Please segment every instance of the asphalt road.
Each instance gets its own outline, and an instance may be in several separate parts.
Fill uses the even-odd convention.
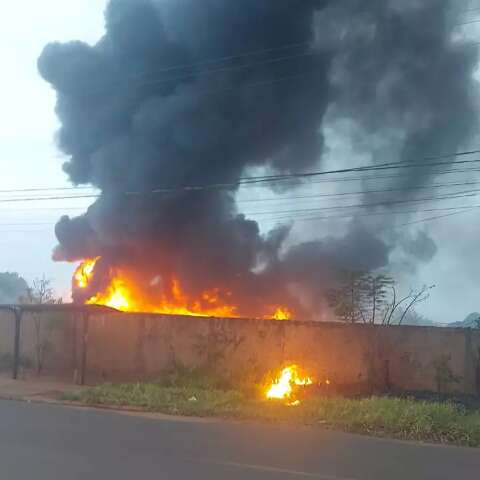
[[[375,439],[315,429],[221,422],[158,419],[107,412],[47,405],[0,401],[0,478],[7,480],[97,479],[106,480],[175,480],[179,479],[212,480],[294,480],[309,479],[332,480],[406,480],[425,479],[472,480],[480,478],[480,450],[430,446]]]

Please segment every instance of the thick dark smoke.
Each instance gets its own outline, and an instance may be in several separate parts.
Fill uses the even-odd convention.
[[[326,117],[350,120],[365,141],[356,143],[357,151],[369,151],[375,163],[397,160],[422,161],[426,155],[450,152],[467,142],[477,123],[472,97],[476,49],[452,43],[453,11],[448,0],[330,0],[111,0],[106,12],[106,35],[95,47],[78,42],[47,45],[39,60],[39,71],[58,93],[57,112],[62,124],[58,137],[59,146],[69,158],[64,168],[74,184],[93,184],[103,193],[83,217],[61,219],[56,228],[59,245],[53,255],[58,261],[103,256],[95,287],[106,281],[113,266],[134,271],[140,286],[153,297],[162,284],[151,279],[178,277],[192,295],[216,286],[232,293],[233,300],[244,305],[242,314],[257,314],[265,304],[288,298],[292,286],[319,299],[330,272],[340,268],[376,269],[386,266],[398,239],[392,236],[387,223],[373,226],[355,219],[343,238],[330,238],[294,247],[280,255],[289,230],[283,227],[263,237],[256,222],[239,215],[235,201],[236,187],[149,194],[152,189],[235,183],[251,167],[263,167],[276,172],[305,172],[319,166],[324,148],[322,129]],[[411,185],[429,181],[429,176],[410,175],[394,183]],[[410,245],[411,254],[425,249]]]
[[[360,0],[347,0],[331,3],[318,18],[318,45],[328,44],[337,51],[332,69],[333,86],[341,93],[332,110],[334,115],[354,121],[362,133],[358,148],[369,151],[378,164],[400,159],[412,163],[424,162],[426,157],[451,153],[469,139],[477,125],[476,96],[472,73],[478,61],[478,46],[452,43],[452,35],[460,17],[451,9],[459,3],[446,0],[371,0],[367,2]],[[403,179],[403,186],[416,186],[425,180],[417,172]]]

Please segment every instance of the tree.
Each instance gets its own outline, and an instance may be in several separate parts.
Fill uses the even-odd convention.
[[[366,324],[377,324],[390,325],[394,323],[401,325],[413,307],[429,298],[431,289],[435,286],[424,286],[417,290],[411,289],[408,294],[402,297],[398,297],[394,279],[386,274],[376,274],[361,272],[343,272],[340,276],[337,287],[330,290],[327,294],[328,301],[336,316],[342,321],[350,323],[362,322]]]
[[[480,313],[476,312],[468,315],[463,321],[455,322],[454,322],[448,325],[451,327],[464,328],[469,328],[480,329]]]
[[[51,280],[46,278],[47,277],[43,276],[34,280],[33,281],[31,286],[27,288],[26,294],[20,298],[20,302],[24,304],[57,304],[62,303],[62,299],[60,297],[59,299],[55,298],[53,289],[51,287]]]
[[[366,322],[366,318],[363,311],[364,277],[364,272],[342,272],[340,276],[338,287],[330,290],[327,294],[327,299],[336,316],[342,321],[349,323]]]
[[[417,290],[411,289],[405,297],[398,298],[394,284],[392,287],[392,299],[388,309],[385,313],[384,318],[382,323],[385,325],[391,325],[396,317],[396,313],[401,312],[398,321],[398,325],[402,325],[406,316],[414,306],[427,300],[430,296],[430,291],[436,286],[434,285],[429,286],[425,285]]]
[[[395,285],[394,279],[384,274],[371,275],[373,274],[365,274],[362,280],[363,296],[363,303],[369,312],[368,323],[375,324],[380,317],[385,314],[385,312],[389,304],[390,289]]]
[[[389,303],[390,288],[394,285],[394,280],[386,274],[374,274],[362,272],[345,272],[341,275],[338,287],[330,290],[327,295],[329,303],[340,320],[350,323],[355,323],[360,322],[374,324],[382,316]]]
[[[5,304],[16,303],[20,297],[25,296],[27,292],[28,287],[27,283],[18,273],[4,272],[0,274],[0,304]]]
[[[51,288],[51,280],[43,276],[34,280],[28,289],[25,296],[21,298],[21,303],[32,305],[47,305],[62,304],[62,298],[55,298],[53,288]],[[42,328],[42,323],[38,314],[33,314],[35,333],[35,347],[37,374],[41,374],[44,364],[45,353],[51,345],[49,339],[54,323],[54,319],[50,319]]]

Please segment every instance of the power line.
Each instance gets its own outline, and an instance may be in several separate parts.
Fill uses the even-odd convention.
[[[480,158],[473,160],[461,160],[449,162],[429,162],[431,163],[419,162],[415,163],[407,161],[387,162],[382,164],[378,164],[327,171],[319,171],[299,173],[282,174],[258,176],[252,177],[240,177],[238,181],[241,184],[260,181],[264,181],[290,179],[302,178],[314,176],[369,171],[374,171],[404,168],[426,168],[446,165],[467,164],[480,163]],[[451,158],[470,155],[480,153],[480,150],[472,150],[469,151],[453,153],[436,156],[424,157],[423,160],[439,160],[447,158]],[[197,188],[202,188],[212,186],[222,185],[223,184],[212,184],[210,185],[201,185]],[[192,186],[190,187],[186,186],[185,189],[195,189],[198,187]],[[152,193],[159,192],[163,189],[154,189]],[[237,185],[235,183],[223,185]]]
[[[404,211],[378,212],[335,215],[321,216],[306,216],[300,217],[284,216],[262,219],[262,222],[269,222],[293,220],[295,222],[326,220],[335,220],[359,218],[370,217],[392,217],[400,215],[409,215],[423,213],[428,213],[434,211],[449,211],[454,210],[454,212],[447,214],[409,222],[399,225],[400,226],[408,226],[422,223],[433,220],[449,217],[463,213],[467,213],[475,209],[480,208],[480,204],[473,206],[461,206],[446,208],[425,209]],[[47,229],[10,230],[0,230],[0,233],[15,233],[46,232],[53,231],[49,228]],[[17,226],[36,226],[33,224],[24,223]],[[54,223],[48,223],[47,226],[54,226]],[[9,226],[0,223],[0,227]]]
[[[137,72],[129,76],[132,78],[145,77],[152,73],[156,75],[173,71],[180,70],[193,69],[204,66],[221,64],[228,61],[260,55],[275,52],[279,52],[296,48],[305,47],[314,45],[314,40],[309,41],[287,44],[283,46],[257,50],[240,54],[221,57],[200,62],[186,63],[157,69],[152,72],[149,71]],[[315,51],[302,52],[302,53],[267,59],[259,62],[227,66],[211,69],[202,70],[184,74],[180,76],[160,79],[145,79],[136,85],[137,86],[161,84],[184,80],[191,78],[195,78],[200,75],[207,75],[240,69],[254,68],[258,66],[285,61],[292,59],[301,57],[318,55],[321,52]],[[480,22],[480,20],[474,20],[454,24],[459,26],[474,23]],[[88,95],[104,92],[103,88],[87,92]],[[228,88],[211,91],[199,92],[200,93],[210,93],[228,90]],[[76,92],[60,92],[75,95]],[[262,85],[265,83],[256,83],[251,85]],[[120,80],[114,82],[120,84]],[[82,97],[86,95],[82,94]]]
[[[309,71],[291,75],[277,77],[270,80],[263,80],[220,88],[199,90],[197,93],[200,95],[206,95],[235,90],[239,88],[248,88],[271,85],[281,83],[295,79],[308,77],[323,70],[317,68]],[[203,75],[215,72],[213,71],[198,72],[194,74],[186,74],[180,77],[176,77],[164,79],[156,79],[140,81],[134,85],[137,87],[160,84],[167,84],[175,81],[186,80],[189,78],[195,78],[199,75]],[[215,71],[217,72],[224,71],[249,68],[269,63],[274,63],[298,57],[316,55],[312,52],[292,56],[258,62],[254,64],[229,67],[225,67]],[[82,97],[82,98],[106,92],[106,90],[98,88],[84,92],[61,92],[59,93],[74,95]],[[132,101],[132,105],[137,103]]]
[[[251,198],[243,200],[237,200],[236,204],[243,204],[269,202],[274,202],[278,205],[284,203],[296,200],[311,200],[363,195],[368,195],[388,193],[416,191],[423,190],[447,188],[455,187],[479,185],[480,182],[450,182],[452,183],[438,184],[400,188],[396,188],[373,190],[363,190],[348,192],[342,192],[318,194],[289,196],[285,197],[281,196],[268,198]],[[38,211],[72,211],[70,210],[82,211],[86,209],[83,207],[48,207],[46,208],[14,209],[3,210],[3,212],[8,212],[23,211],[27,212]],[[463,192],[453,192],[450,194],[457,194]],[[2,212],[0,208],[0,215]]]
[[[437,160],[441,159],[457,157],[462,156],[466,156],[474,154],[480,153],[480,152],[479,148],[475,150],[465,151],[455,153],[439,155],[436,156],[424,157],[424,160]]]
[[[416,186],[404,188],[394,188],[379,190],[366,190],[351,192],[342,192],[319,194],[294,196],[288,197],[257,198],[241,200],[237,200],[237,203],[249,203],[254,202],[256,203],[266,201],[286,201],[306,199],[324,198],[343,196],[349,196],[373,194],[385,193],[402,192],[430,189],[444,188],[448,187],[467,186],[479,185],[480,182],[460,182],[456,183],[452,183],[427,185],[423,186]]]
[[[151,74],[155,75],[177,71],[197,69],[203,67],[220,65],[227,62],[235,60],[246,59],[256,56],[286,51],[298,48],[307,47],[311,47],[315,45],[314,39],[311,40],[282,45],[278,47],[272,47],[219,57],[215,59],[210,59],[198,62],[189,62],[156,69],[152,71],[135,72],[128,77],[135,78],[146,77]],[[259,62],[225,66],[212,69],[207,69],[186,73],[176,77],[150,79],[144,78],[143,82],[137,84],[137,86],[167,83],[184,80],[190,78],[195,78],[200,75],[208,75],[238,69],[254,68],[265,64],[276,63],[304,56],[309,56],[318,55],[320,51],[310,51],[278,57],[273,57]],[[456,23],[457,26],[480,22],[480,20],[471,20],[468,21]],[[250,84],[250,86],[258,86],[276,83],[276,80],[268,83],[263,82]],[[104,92],[104,88],[92,91],[86,93],[88,95]],[[85,96],[84,93],[76,92],[64,92],[60,91],[60,93]],[[224,91],[230,88],[217,90],[200,92],[205,94]],[[121,84],[123,80],[118,80],[113,83]],[[464,12],[474,11],[476,9],[471,9]],[[248,84],[241,87],[249,86]]]
[[[313,42],[309,41],[305,42],[301,42],[289,44],[286,44],[282,46],[263,49],[227,56],[219,57],[216,59],[211,59],[201,62],[180,64],[155,70],[155,73],[162,73],[177,70],[193,68],[214,64],[223,63],[229,61],[253,56],[262,55],[268,53],[302,47],[311,46]],[[136,73],[135,75],[144,75],[150,73],[145,71]]]
[[[423,209],[380,212],[358,213],[334,215],[322,216],[310,216],[298,217],[296,214],[293,220],[298,221],[326,220],[347,219],[353,218],[393,216],[398,215],[408,215],[422,213],[427,213],[443,211],[452,211],[454,212],[445,215],[437,216],[410,222],[400,225],[401,226],[405,226],[446,217],[468,212],[480,208],[480,205],[471,205],[469,206],[461,206]],[[292,219],[292,217],[284,215],[282,216],[263,219],[261,220],[265,222]],[[49,229],[43,229],[41,230],[13,230],[15,232],[49,231]],[[12,232],[12,230],[2,231],[0,229],[0,232]],[[27,223],[23,224],[17,224],[20,225],[30,225]],[[53,224],[44,224],[47,225],[55,225]],[[1,224],[0,224],[0,226],[6,226]]]
[[[345,205],[341,205],[322,207],[298,209],[281,211],[249,212],[246,214],[253,216],[258,215],[281,214],[293,214],[297,215],[301,214],[321,211],[363,208],[386,207],[395,205],[419,203],[435,201],[450,200],[476,197],[480,195],[480,190],[469,192],[459,192],[459,194],[453,194],[449,195],[407,200],[398,200],[382,202]]]
[[[63,207],[41,207],[19,208],[8,208],[0,209],[0,213],[27,212],[37,211],[42,212],[47,211],[45,212],[52,211],[84,211],[85,207],[62,206]]]
[[[386,216],[391,217],[398,215],[408,215],[422,213],[427,213],[445,211],[456,212],[460,213],[462,211],[472,210],[480,208],[480,205],[473,205],[469,206],[460,206],[452,207],[409,210],[398,211],[358,213],[352,213],[337,215],[321,216],[315,215],[299,217],[295,215],[294,219],[290,216],[274,217],[266,219],[262,219],[262,222],[288,220],[294,220],[295,222],[325,220],[350,219],[368,217],[382,217]]]
[[[96,189],[96,187],[90,186],[91,187],[87,186],[83,187],[42,187],[30,188],[12,189],[0,190],[0,194],[9,193],[21,193],[34,192],[55,191],[90,190]]]
[[[215,70],[210,70],[188,74],[178,77],[169,78],[165,79],[149,80],[137,84],[137,87],[144,85],[149,85],[167,83],[178,80],[187,79],[191,77],[194,78],[201,75],[237,69],[250,68],[260,65],[282,61],[298,57],[318,54],[318,52],[305,52],[305,53],[267,60],[253,64],[248,64],[235,66],[225,67]],[[238,89],[239,87],[244,88],[248,88],[266,86],[280,83],[296,79],[308,77],[321,70],[313,70],[309,72],[297,74],[289,76],[279,77],[272,80],[254,82],[228,87],[209,90],[198,91],[198,94],[202,95],[206,95],[224,92]],[[82,97],[104,92],[106,90],[100,89],[81,94]],[[312,42],[306,42],[304,43],[312,45]],[[181,68],[186,68],[187,64],[186,65]],[[64,94],[69,92],[60,92]],[[75,95],[75,93],[70,93],[71,95]],[[80,95],[77,91],[76,95]],[[272,51],[276,49],[269,49]]]
[[[360,176],[332,179],[318,179],[309,181],[308,184],[302,184],[302,186],[308,185],[329,184],[344,183],[361,181],[366,182],[381,180],[396,179],[404,177],[410,177],[410,174],[398,174],[392,175]],[[0,209],[0,212],[5,211],[11,212],[14,211],[35,211],[84,210],[85,207],[65,206],[63,207],[40,207]],[[480,172],[480,169],[472,168],[464,169],[444,170],[426,173],[418,172],[416,176],[435,176],[464,173]],[[448,183],[441,186],[464,186],[477,184],[477,182],[462,182],[458,183]],[[238,201],[241,203],[255,201],[268,200],[261,198],[259,199],[251,199]],[[440,185],[430,185],[432,186],[418,187],[418,189],[424,189],[440,187]],[[242,185],[242,188],[255,187],[257,185]],[[101,194],[89,196],[87,198],[99,198]],[[279,196],[274,199],[282,200],[287,198]],[[378,193],[380,192],[365,191],[361,193]],[[31,200],[43,199],[45,197],[36,197]],[[355,194],[356,192],[348,192],[344,195],[350,194]],[[298,197],[287,197],[290,199],[295,199]],[[44,200],[51,200],[50,196]],[[335,195],[344,196],[339,193]],[[78,198],[85,198],[84,195]],[[59,199],[56,196],[54,200]],[[76,199],[76,196],[71,199]]]
[[[464,182],[452,182],[448,183],[398,188],[394,188],[371,190],[363,190],[348,192],[322,193],[318,194],[289,196],[285,197],[281,196],[266,198],[252,198],[241,200],[237,200],[236,203],[245,203],[269,201],[285,201],[335,197],[374,194],[400,192],[404,192],[420,190],[437,189],[452,187],[470,186],[479,185],[480,181],[466,181]],[[40,208],[37,210],[61,210],[65,209],[80,210],[84,207],[47,207],[45,208]],[[45,199],[45,197],[35,197],[35,199]],[[397,176],[390,176],[387,178],[397,178]],[[23,211],[29,211],[33,209],[26,209]],[[14,198],[14,200],[21,200],[23,199]],[[343,179],[347,181],[351,179]],[[85,198],[82,196],[78,198]],[[52,197],[48,197],[50,200]]]
[[[190,73],[186,73],[180,76],[167,78],[148,79],[140,80],[135,83],[135,87],[139,87],[147,85],[166,84],[177,81],[186,80],[190,78],[195,78],[202,75],[225,72],[233,70],[253,68],[267,64],[277,63],[301,57],[313,56],[319,53],[311,51],[288,56],[272,58],[255,63],[227,66],[211,70],[198,71]],[[295,78],[307,76],[317,72],[322,71],[322,69],[316,69],[309,72],[290,76],[278,77],[269,81],[264,81],[242,84],[240,85],[242,88],[255,86],[270,85]],[[60,91],[60,93],[84,97],[106,92],[105,88],[99,88],[83,92],[70,92]],[[214,93],[237,89],[239,85],[219,89],[199,91],[198,94],[205,94]],[[114,82],[120,84],[121,80]],[[135,76],[139,77],[141,75],[137,74]],[[158,69],[155,73],[159,73]]]
[[[52,225],[52,222],[17,222],[15,223],[0,223],[1,228],[2,227],[7,226],[21,226],[30,225],[35,226],[48,225]]]
[[[473,20],[457,23],[454,25],[459,26],[467,25],[471,24],[480,23],[480,19],[476,19],[478,20]]]
[[[319,179],[311,182],[308,184],[331,183],[338,183],[360,181],[364,181],[390,179],[395,179],[403,177],[410,177],[410,174],[405,174],[397,173],[393,175],[358,176],[332,179]],[[442,170],[424,173],[420,172],[415,173],[418,176],[431,176],[452,174],[463,173],[480,172],[480,168],[468,168],[464,169]],[[45,187],[43,188],[30,188],[20,189],[4,190],[5,193],[19,193],[39,190],[47,192],[51,190],[56,191],[61,189]],[[43,207],[40,209],[49,210],[54,210],[64,208],[62,207]],[[99,187],[93,186],[91,187],[81,187],[85,189],[100,189]],[[76,187],[63,187],[67,190],[71,189],[75,191]],[[243,177],[249,180],[256,177]],[[69,208],[77,209],[79,207],[64,207]],[[266,177],[258,176],[257,178],[261,179]],[[244,188],[249,185],[242,185]],[[78,198],[85,198],[83,195]],[[100,197],[100,194],[94,194]],[[93,198],[89,196],[87,198]],[[77,196],[72,197],[77,198]]]
[[[410,178],[411,174],[396,173],[395,175],[389,175],[359,176],[340,178],[314,179],[309,179],[308,183],[301,184],[301,186],[307,185],[328,184],[335,184],[340,183],[361,181],[362,182],[368,182],[380,180],[395,179],[404,177],[406,178]],[[416,177],[429,176],[427,177],[453,174],[466,173],[480,172],[480,168],[473,168],[462,169],[443,170],[424,172],[416,172]],[[258,186],[254,184],[252,185],[246,184],[241,187],[242,189],[254,187]],[[298,186],[298,180],[295,179],[291,180],[293,187]],[[288,184],[288,180],[284,184]]]
[[[153,72],[145,70],[141,72],[136,72],[130,76],[134,77],[143,76],[153,73],[157,74],[162,73],[167,73],[173,71],[190,69],[223,63],[234,60],[267,54],[275,52],[280,52],[297,48],[306,47],[310,47],[315,44],[314,40],[307,40],[309,41],[296,42],[279,46],[260,49],[228,55],[196,62],[188,62],[155,69]],[[468,13],[480,10],[480,8],[465,9],[462,13]],[[465,22],[460,22],[456,24],[461,26]],[[476,20],[478,23],[480,20]]]
[[[466,213],[470,213],[470,210],[462,210],[464,211],[460,211],[437,216],[435,216],[418,220],[405,223],[400,225],[401,227],[414,225],[417,224],[421,224],[432,221],[449,217],[456,216]]]
[[[475,8],[471,8],[464,10],[461,12],[459,13],[469,13],[475,11],[480,11],[480,7],[473,7]]]
[[[98,198],[102,195],[96,194],[90,195],[68,196],[61,196],[39,197],[35,197],[13,198],[1,198],[0,203],[7,203],[24,202],[41,201],[54,200],[75,199]]]
[[[120,194],[131,196],[146,195],[164,193],[175,193],[187,191],[198,191],[222,188],[232,188],[241,186],[254,184],[256,185],[280,182],[291,179],[310,178],[318,176],[356,172],[361,172],[380,171],[392,169],[409,168],[426,168],[446,165],[469,164],[480,163],[480,159],[473,160],[462,160],[450,162],[413,163],[399,162],[386,163],[378,165],[365,166],[335,170],[300,173],[278,175],[251,177],[241,177],[238,181],[229,183],[220,184],[204,184],[193,186],[182,186],[171,188],[161,188],[143,192],[117,192]],[[25,202],[36,201],[57,200],[87,198],[99,198],[102,194],[84,194],[86,195],[66,196],[61,196],[10,198],[0,198],[0,203]],[[467,154],[465,153],[460,153],[456,156]],[[476,151],[468,153],[478,153]]]
[[[298,58],[318,55],[318,52],[304,52],[304,53],[274,58],[253,63],[225,67],[209,70],[183,74],[185,75],[170,78],[160,79],[145,80],[136,84],[136,86],[154,85],[167,83],[195,78],[200,76],[232,71],[253,68],[264,65],[277,63]]]
[[[278,77],[274,79],[270,80],[264,80],[238,85],[227,87],[212,89],[207,89],[198,91],[198,95],[211,95],[224,92],[238,90],[240,86],[242,89],[258,87],[264,86],[268,86],[302,78],[306,78],[320,71],[319,69],[313,69],[312,71],[306,72],[285,76]]]
[[[0,230],[0,233],[4,234],[17,233],[37,233],[42,232],[47,233],[45,232],[52,233],[52,231],[50,228],[46,229],[45,228],[43,229],[32,229],[12,230]],[[1,237],[0,239],[1,241]]]
[[[279,216],[282,218],[287,215],[293,215],[298,216],[305,215],[309,215],[315,212],[324,211],[330,211],[350,209],[385,207],[399,205],[441,201],[476,197],[480,195],[480,190],[470,190],[472,191],[455,192],[438,196],[417,199],[403,200],[396,200],[371,203],[364,203],[345,205],[339,205],[309,208],[304,208],[280,211],[280,210],[259,212],[241,212],[248,216],[269,215]],[[23,223],[17,223],[3,224],[3,226],[36,225],[52,225],[52,222],[44,223],[40,222],[38,223],[27,222]],[[458,206],[454,208],[464,208]]]
[[[412,200],[406,200],[368,204],[359,204],[340,206],[333,206],[311,209],[302,209],[285,211],[263,212],[242,212],[246,215],[251,217],[257,215],[272,215],[260,219],[263,222],[289,220],[300,221],[327,220],[357,218],[379,216],[390,216],[436,212],[443,211],[454,212],[451,213],[411,222],[404,224],[405,226],[446,217],[472,210],[480,207],[480,205],[470,205],[464,206],[460,205],[449,207],[408,210],[391,210],[379,212],[370,212],[364,213],[358,212],[342,214],[342,213],[325,216],[312,215],[313,213],[321,211],[333,211],[338,210],[382,207],[389,206],[412,203],[420,203],[432,201],[447,200],[452,200],[460,198],[475,197],[479,195],[480,190],[471,191],[463,195],[453,194],[436,197]],[[53,226],[55,223],[47,222],[20,222],[16,223],[10,223],[0,224],[0,227],[13,226],[11,227],[26,226],[37,226],[44,225]],[[51,229],[31,230],[0,230],[0,233],[19,232],[23,232],[27,233],[32,232],[49,230]]]

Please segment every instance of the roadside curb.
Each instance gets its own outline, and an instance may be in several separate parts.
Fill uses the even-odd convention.
[[[386,440],[400,444],[415,444],[422,447],[429,448],[456,448],[479,451],[480,448],[456,445],[408,440],[399,439],[394,437],[385,437],[358,433],[331,427],[327,424],[315,425],[294,425],[287,423],[278,424],[266,422],[260,422],[250,419],[239,419],[215,417],[202,417],[186,416],[150,411],[140,407],[108,405],[102,404],[86,404],[81,402],[75,401],[62,400],[46,396],[39,395],[28,395],[0,394],[0,400],[9,401],[15,401],[30,404],[47,405],[89,411],[106,412],[151,420],[181,423],[216,424],[221,424],[225,423],[246,425],[251,424],[257,425],[261,423],[265,425],[284,427],[289,427],[297,429],[311,429],[322,430],[342,434],[346,434],[358,437],[368,438],[374,441],[379,441]],[[63,393],[59,391],[54,393]]]
[[[115,413],[136,416],[146,418],[166,421],[179,422],[210,423],[220,423],[226,421],[236,423],[249,423],[249,420],[238,420],[214,417],[199,417],[176,415],[150,411],[140,407],[108,405],[102,404],[87,404],[75,401],[62,400],[40,395],[14,395],[0,394],[0,400],[9,401],[14,401],[32,404],[40,404],[56,406],[68,407],[85,410],[98,411],[107,411]]]

